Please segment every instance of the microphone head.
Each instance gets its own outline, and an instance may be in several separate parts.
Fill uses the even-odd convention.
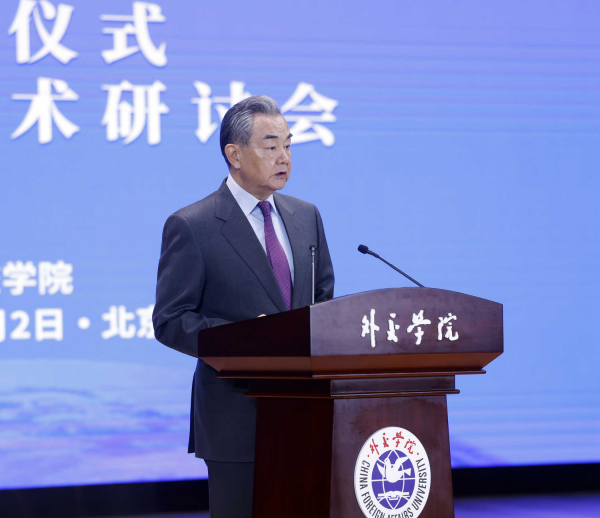
[[[363,254],[367,254],[369,251],[368,247],[365,245],[362,244],[358,246],[358,251]]]

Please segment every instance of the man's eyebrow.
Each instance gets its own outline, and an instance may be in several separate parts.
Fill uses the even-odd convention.
[[[263,140],[274,139],[278,139],[278,136],[269,134],[267,134],[264,138],[263,136]],[[287,139],[291,138],[293,136],[290,132],[289,135],[285,138]]]

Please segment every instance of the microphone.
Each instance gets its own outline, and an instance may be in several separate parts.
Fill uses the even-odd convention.
[[[312,303],[313,305],[315,302],[315,256],[316,246],[312,245],[311,244],[310,248],[312,260],[312,293],[311,297]]]
[[[368,254],[373,256],[379,259],[398,272],[414,283],[420,287],[424,287],[424,286],[390,263],[371,250],[365,245],[358,245],[358,251],[363,254]]]

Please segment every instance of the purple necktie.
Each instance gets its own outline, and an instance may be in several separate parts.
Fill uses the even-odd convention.
[[[264,227],[266,248],[266,252],[274,272],[284,300],[287,310],[291,310],[292,294],[291,274],[288,261],[285,252],[276,235],[271,216],[271,207],[269,201],[262,201],[257,204],[264,215]]]

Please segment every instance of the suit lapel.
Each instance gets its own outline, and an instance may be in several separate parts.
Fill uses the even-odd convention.
[[[302,296],[307,277],[310,273],[310,253],[309,248],[311,245],[307,240],[306,236],[293,208],[282,196],[275,194],[274,199],[278,210],[284,223],[285,227],[292,250],[294,266],[294,283],[292,301],[292,309],[301,307],[302,300]]]
[[[216,204],[216,217],[225,221],[221,231],[224,236],[256,276],[273,302],[280,311],[286,311],[286,306],[274,273],[266,254],[246,217],[224,181],[217,193]]]

